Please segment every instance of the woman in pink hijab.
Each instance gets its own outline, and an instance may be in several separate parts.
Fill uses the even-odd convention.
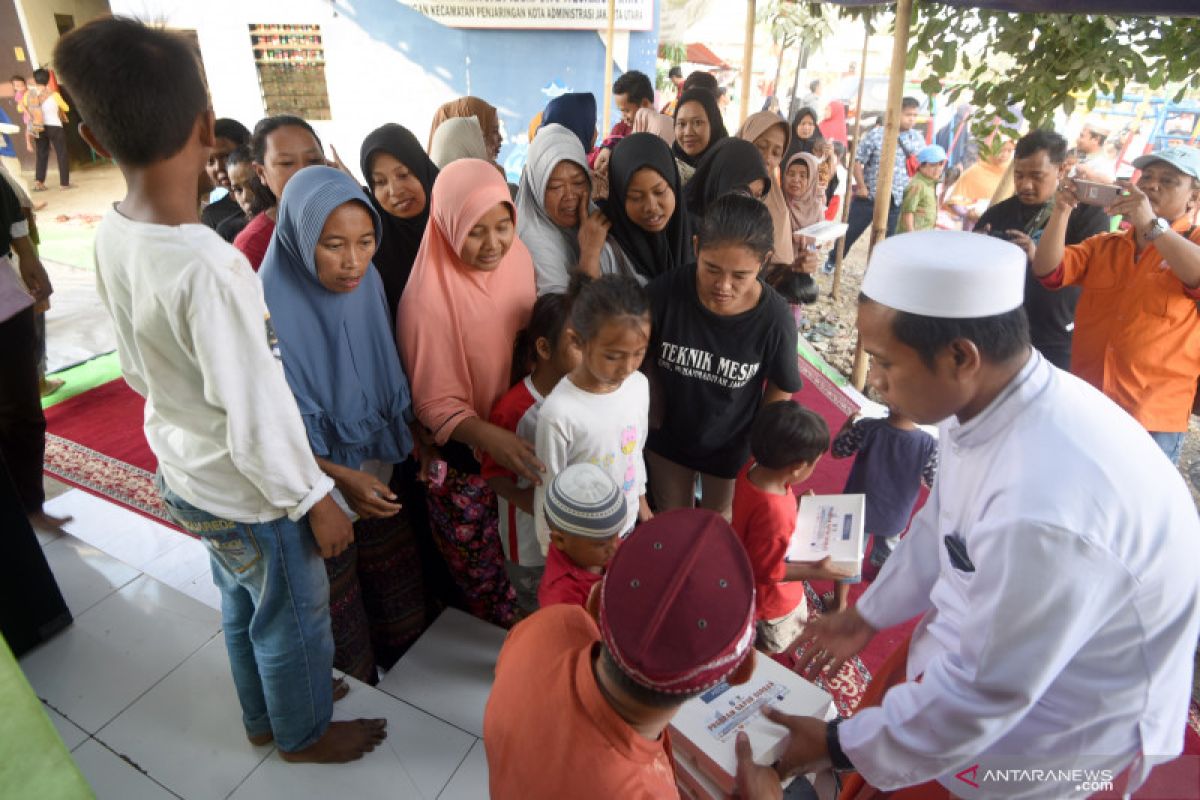
[[[414,413],[424,430],[422,464],[437,456],[447,464],[444,480],[434,470],[428,481],[428,506],[433,537],[473,615],[508,627],[515,620],[515,595],[506,576],[499,537],[496,496],[481,476],[480,459],[487,455],[503,468],[538,484],[542,469],[532,444],[487,421],[493,405],[508,390],[513,347],[518,332],[527,324],[536,298],[533,262],[529,252],[516,235],[516,213],[507,186],[492,164],[476,159],[454,161],[441,171],[432,189],[430,218],[397,314],[397,341],[412,388]]]
[[[669,146],[674,144],[675,140],[674,125],[674,119],[647,107],[638,109],[633,120],[633,132],[646,132],[655,134],[664,140]]]

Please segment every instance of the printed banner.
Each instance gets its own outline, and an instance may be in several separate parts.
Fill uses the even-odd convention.
[[[607,27],[608,0],[447,0],[432,2],[425,0],[403,0],[412,8],[446,26],[472,28],[494,28],[603,30]],[[615,29],[649,31],[653,26],[654,0],[615,0]]]

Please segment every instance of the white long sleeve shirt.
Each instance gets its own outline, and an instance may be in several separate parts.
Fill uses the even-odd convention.
[[[912,638],[907,667],[908,682],[890,689],[880,707],[862,710],[841,726],[839,740],[856,769],[875,788],[893,789],[937,779],[959,797],[1058,798],[1090,795],[1076,788],[1090,780],[1110,780],[1130,766],[1130,791],[1140,785],[1152,767],[1181,753],[1200,618],[1200,519],[1181,477],[1141,427],[1121,409],[1084,382],[1053,367],[1035,352],[1023,370],[989,408],[963,425],[951,419],[941,425],[941,469],[928,503],[857,607],[866,620],[880,630],[925,612]],[[945,538],[958,537],[974,570],[954,565]],[[1069,770],[1108,770],[1087,776]]]
[[[285,515],[296,521],[333,488],[333,483],[316,465],[301,418],[277,357],[261,283],[243,255],[204,225],[165,226],[132,221],[113,209],[103,218],[96,235],[97,284],[100,296],[115,323],[122,373],[131,387],[146,398],[144,432],[168,486],[186,501],[218,517],[242,523],[266,522]]]

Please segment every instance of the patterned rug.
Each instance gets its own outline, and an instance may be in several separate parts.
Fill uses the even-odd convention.
[[[83,445],[52,434],[46,435],[45,471],[57,479],[117,503],[171,527],[177,527],[168,515],[154,486],[153,473],[91,449]]]

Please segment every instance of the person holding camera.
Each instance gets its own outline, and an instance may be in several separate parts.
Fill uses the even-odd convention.
[[[1050,130],[1033,130],[1016,142],[1014,154],[1014,195],[990,207],[978,220],[975,230],[1016,244],[1025,250],[1031,264],[1054,207],[1058,184],[1067,173],[1066,162],[1068,144],[1065,138]],[[1075,314],[1081,288],[1077,285],[1055,290],[1045,288],[1031,270],[1027,268],[1024,306],[1028,317],[1032,345],[1059,369],[1069,370]],[[1068,215],[1064,243],[1074,246],[1093,236],[1110,231],[1110,219],[1100,206],[1079,204]]]
[[[1200,374],[1200,231],[1191,220],[1200,200],[1200,150],[1179,145],[1140,157],[1132,165],[1142,171],[1139,179],[1108,198],[1094,186],[1064,177],[1032,263],[1034,273],[1050,290],[1078,284],[1081,288],[1070,371],[1097,387],[1139,421],[1173,462],[1178,462]],[[1085,195],[1100,195],[1109,215],[1120,215],[1131,224],[1128,231],[1095,236],[1077,245],[1064,244],[1070,216]]]

